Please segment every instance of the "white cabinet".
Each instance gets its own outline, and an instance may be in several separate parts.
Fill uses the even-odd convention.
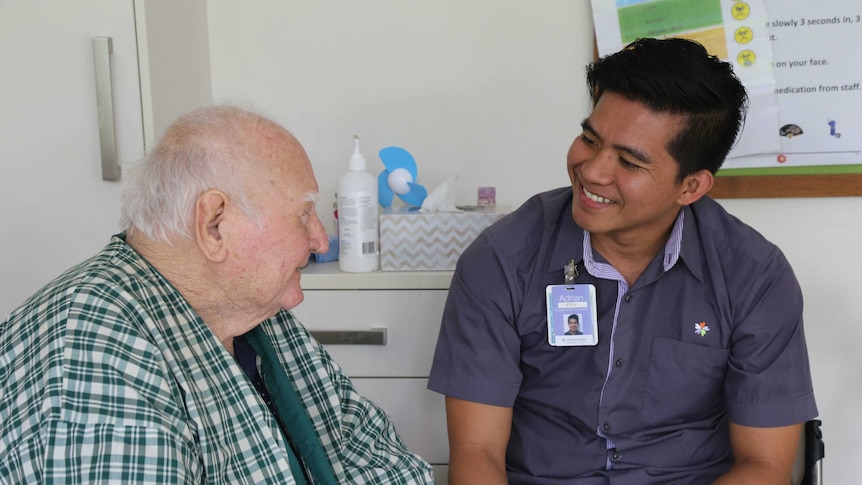
[[[318,334],[329,352],[351,377],[358,391],[379,405],[388,413],[408,448],[421,456],[434,466],[436,483],[447,484],[448,445],[444,396],[425,389],[439,329],[443,308],[452,272],[379,272],[360,274],[338,273],[336,263],[312,264],[303,273],[302,282],[306,300],[292,311],[311,332]],[[368,332],[375,338],[380,336],[381,329],[385,329],[385,345],[327,343],[345,335],[356,338],[358,332]]]
[[[112,38],[111,66],[117,158],[122,165],[140,159],[148,145],[178,113],[211,100],[206,3],[136,0],[5,0],[0,1],[0,108],[0,267],[0,321],[29,295],[64,270],[97,252],[119,228],[118,183],[101,180],[99,121],[96,99],[93,37]]]

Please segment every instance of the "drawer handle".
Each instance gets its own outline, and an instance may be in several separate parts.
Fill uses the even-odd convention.
[[[363,331],[320,330],[309,330],[314,338],[324,345],[386,345],[387,328],[372,328],[371,330]]]

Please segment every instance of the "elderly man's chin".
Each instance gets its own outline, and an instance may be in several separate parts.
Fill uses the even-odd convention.
[[[299,271],[296,271],[291,277],[288,282],[288,286],[284,294],[282,301],[282,309],[289,310],[300,304],[304,299],[303,291],[301,287],[300,280],[301,276]]]

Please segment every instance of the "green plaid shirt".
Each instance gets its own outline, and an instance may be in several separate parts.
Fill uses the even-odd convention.
[[[261,483],[293,484],[284,435],[236,361],[178,292],[119,236],[115,237],[101,253],[64,273],[11,314],[0,326],[0,483],[222,483],[226,484]],[[383,410],[357,393],[343,371],[287,310],[262,323],[320,438],[339,483],[433,483],[430,465],[406,449]]]

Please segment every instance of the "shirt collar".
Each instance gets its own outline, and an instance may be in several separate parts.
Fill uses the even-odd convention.
[[[681,259],[686,266],[698,280],[703,281],[701,266],[700,249],[700,239],[693,211],[690,206],[685,206],[680,211],[675,221],[664,250],[663,268],[665,272],[671,268]],[[577,263],[584,261],[586,257],[592,257],[592,247],[585,247],[585,242],[589,242],[589,238],[585,231],[574,222],[571,211],[572,204],[570,200],[558,220],[548,219],[545,224],[556,224],[556,234],[551,242],[552,246],[549,255],[546,273],[560,272],[562,282],[564,267],[571,258]]]
[[[663,271],[666,272],[676,264],[680,256],[680,251],[683,237],[683,233],[685,214],[685,210],[680,210],[675,221],[664,250],[663,267]]]
[[[685,265],[698,280],[702,282],[703,280],[701,251],[702,245],[697,223],[697,217],[691,206],[687,205],[681,210],[676,223],[681,227],[681,240],[679,244],[678,254],[677,258],[682,260]],[[665,271],[670,268],[666,267]]]

